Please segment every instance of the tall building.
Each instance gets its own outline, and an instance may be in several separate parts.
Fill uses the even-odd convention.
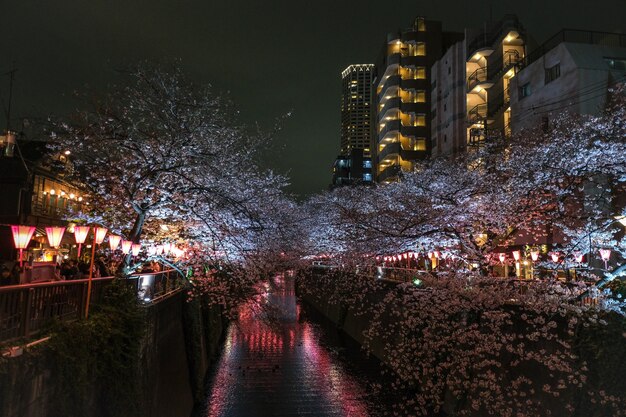
[[[377,181],[381,183],[396,181],[402,171],[407,172],[413,171],[416,162],[430,156],[431,148],[431,107],[430,103],[431,89],[430,72],[432,64],[439,59],[448,46],[462,38],[462,34],[441,32],[441,22],[428,20],[418,16],[411,27],[405,30],[388,34],[376,66],[376,73],[373,83],[372,100],[376,106],[372,123],[372,150],[374,154]]]
[[[372,168],[372,160],[370,154],[363,149],[357,149],[355,148],[346,154],[340,155],[337,157],[333,166],[333,178],[331,188],[348,185],[370,185],[373,183]]]
[[[516,132],[529,128],[540,126],[547,129],[554,115],[565,112],[580,114],[598,114],[605,106],[609,88],[617,83],[626,81],[626,34],[584,31],[567,29],[559,32],[527,56],[523,63],[522,68],[511,84],[512,130]]]
[[[351,149],[369,149],[371,132],[370,125],[372,103],[371,100],[372,78],[374,69],[374,64],[358,64],[351,65],[342,71],[341,123],[341,136],[340,151],[342,155],[346,155],[350,153]]]
[[[431,131],[432,157],[436,157],[460,153],[466,151],[466,45],[465,41],[460,41],[451,46],[443,56],[431,67],[431,110],[432,118]]]
[[[511,93],[510,84],[526,54],[526,32],[515,15],[506,15],[500,20],[488,25],[479,30],[466,30],[466,79],[467,135],[467,142],[469,146],[479,146],[488,136],[509,136],[511,132],[510,125],[511,116],[510,99]]]
[[[466,29],[464,39],[450,47],[441,58],[431,68],[432,87],[431,106],[433,120],[431,129],[432,157],[451,155],[465,151],[468,147],[478,146],[488,137],[507,137],[511,132],[511,81],[516,75],[526,55],[526,33],[515,15],[505,15],[500,21],[484,25],[482,29]]]

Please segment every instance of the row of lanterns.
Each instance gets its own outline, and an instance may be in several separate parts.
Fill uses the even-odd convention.
[[[20,249],[20,265],[22,265],[22,254],[24,249],[26,249],[36,229],[34,226],[12,225],[11,228],[16,249]],[[110,250],[115,252],[121,245],[121,252],[126,255],[131,254],[136,257],[139,253],[141,249],[141,243],[134,243],[129,240],[123,240],[120,235],[109,234],[108,239]],[[181,257],[185,251],[170,243],[149,247],[148,251],[148,255],[172,255],[176,257]],[[66,229],[65,227],[53,226],[45,228],[49,245],[54,248],[59,248]],[[74,226],[74,237],[78,247],[78,253],[77,257],[80,257],[82,246],[85,242],[91,228],[88,226]],[[94,227],[94,244],[98,245],[103,243],[107,233],[108,229],[101,227]]]
[[[605,263],[605,269],[610,258],[611,253],[611,249],[599,249],[599,253],[601,258]],[[558,252],[551,252],[549,255],[551,259],[554,263],[558,263],[562,255]],[[576,263],[582,263],[583,261],[584,254],[579,252],[575,252],[573,256]],[[540,251],[531,251],[530,254],[532,261],[535,262],[539,259]],[[512,252],[512,255],[515,261],[515,262],[519,262],[521,258],[521,252],[518,250]],[[499,253],[498,258],[501,263],[505,262],[507,256],[506,253]]]
[[[385,256],[377,256],[376,259],[378,261],[382,260],[385,262],[393,262],[410,259],[418,259],[420,253],[416,252],[406,252],[401,254]],[[444,260],[447,256],[446,252],[442,254],[442,253],[438,251],[427,252],[427,257],[430,259],[438,259],[443,258]]]

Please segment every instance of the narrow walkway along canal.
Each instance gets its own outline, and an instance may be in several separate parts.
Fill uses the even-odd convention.
[[[242,309],[238,322],[232,324],[228,330],[223,350],[208,384],[207,403],[196,416],[206,417],[327,416],[367,417],[383,415],[380,399],[371,393],[370,384],[376,380],[380,372],[376,361],[364,357],[356,346],[341,339],[331,325],[319,324],[310,316],[314,313],[304,309],[295,298],[293,279],[277,277],[266,295],[266,302],[277,309],[277,323],[270,324],[258,318],[252,305]]]

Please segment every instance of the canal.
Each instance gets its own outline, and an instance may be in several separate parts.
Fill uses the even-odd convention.
[[[332,324],[296,300],[293,279],[280,277],[273,278],[263,298],[241,309],[239,320],[230,324],[221,354],[208,379],[206,403],[195,412],[193,417],[245,417],[294,416],[337,417],[341,416],[360,417],[387,415],[391,407],[384,406],[390,402],[381,397],[382,378],[380,364],[376,360],[365,356],[354,341],[342,335]]]

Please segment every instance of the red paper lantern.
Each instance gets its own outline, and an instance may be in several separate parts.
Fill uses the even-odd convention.
[[[81,251],[82,247],[82,245],[85,241],[89,232],[90,227],[88,226],[75,226],[74,229],[74,235],[76,242],[78,246],[77,258],[80,258]]]
[[[109,235],[109,243],[111,251],[115,251],[118,247],[120,243],[121,239],[121,236],[115,235]]]
[[[16,249],[19,249],[20,253],[20,266],[22,266],[22,257],[23,249],[26,249],[34,233],[36,228],[32,226],[12,225],[11,228]]]
[[[47,227],[45,228],[47,235],[48,241],[50,246],[57,249],[60,245],[65,231],[65,227]]]
[[[132,241],[122,240],[121,247],[122,245],[122,253],[126,255],[130,253],[132,245]]]
[[[107,228],[99,227],[95,227],[94,229],[95,237],[94,235],[94,240],[96,244],[100,244],[104,241],[106,234],[108,230]]]

